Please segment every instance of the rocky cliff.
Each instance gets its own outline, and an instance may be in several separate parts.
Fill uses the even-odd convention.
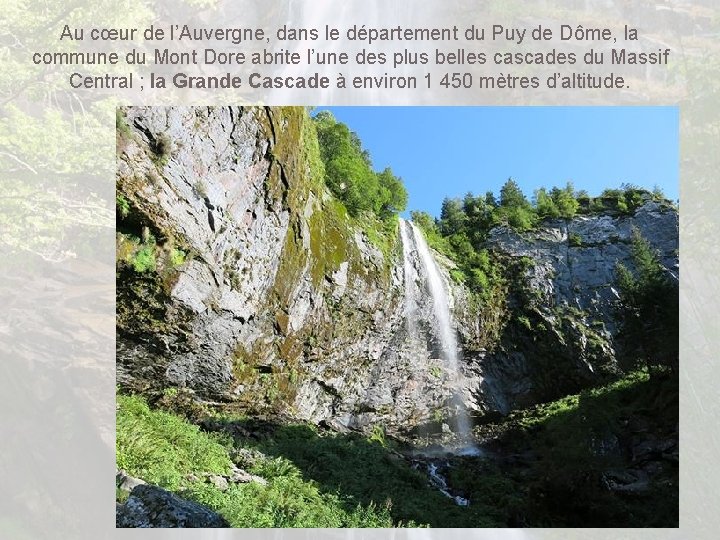
[[[502,227],[491,229],[486,247],[496,254],[507,271],[509,286],[504,307],[505,313],[490,350],[477,346],[484,332],[476,312],[462,305],[458,330],[464,338],[469,371],[479,375],[481,382],[476,390],[482,410],[506,413],[511,409],[553,399],[616,376],[619,370],[616,338],[618,330],[616,268],[619,263],[633,269],[632,245],[634,231],[638,232],[656,251],[671,280],[677,282],[679,269],[678,246],[678,212],[671,204],[648,200],[631,215],[618,213],[578,216],[570,220],[549,220],[533,231],[521,233]]]
[[[121,384],[147,392],[157,392],[168,386],[186,386],[202,398],[263,410],[278,411],[312,421],[329,420],[360,427],[382,420],[386,425],[414,424],[426,417],[447,398],[440,379],[426,358],[399,352],[403,325],[403,294],[400,246],[396,238],[374,240],[325,189],[314,129],[303,108],[146,108],[136,107],[121,111],[118,130],[118,379]]]
[[[411,256],[409,275],[398,232],[378,233],[378,223],[349,217],[341,204],[326,191],[314,128],[304,109],[251,107],[195,108],[132,107],[118,112],[117,360],[119,384],[151,394],[173,385],[187,388],[204,400],[346,427],[368,429],[379,423],[391,430],[449,417],[456,393],[468,407],[480,412],[502,412],[549,397],[561,389],[579,387],[616,373],[613,308],[615,263],[630,261],[630,231],[636,226],[661,252],[669,271],[677,272],[677,212],[648,202],[633,216],[595,216],[545,224],[535,232],[520,235],[504,228],[492,231],[487,244],[507,264],[509,283],[501,307],[478,305],[461,285],[451,284],[454,312],[464,360],[459,375],[442,362],[429,303],[421,304],[416,316],[422,339],[408,340],[406,275],[423,285],[416,256]],[[496,319],[494,338],[488,341],[483,320]],[[452,263],[438,256],[447,284]]]

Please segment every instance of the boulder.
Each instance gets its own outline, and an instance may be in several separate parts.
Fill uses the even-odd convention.
[[[125,503],[117,506],[116,519],[116,527],[129,528],[216,528],[229,526],[225,519],[211,510],[197,503],[183,499],[178,496],[159,487],[145,484],[135,487]]]
[[[141,479],[135,478],[130,476],[123,470],[119,470],[116,474],[116,486],[123,491],[130,492],[137,486],[146,484],[146,482]]]

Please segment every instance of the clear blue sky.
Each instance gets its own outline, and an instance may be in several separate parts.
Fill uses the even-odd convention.
[[[408,210],[424,210],[438,217],[442,198],[462,196],[469,191],[479,195],[491,190],[497,194],[508,177],[515,179],[528,197],[539,187],[564,186],[567,181],[572,181],[576,190],[584,189],[594,196],[606,188],[617,188],[622,183],[631,183],[650,189],[657,184],[671,200],[677,200],[679,186],[678,111],[677,107],[318,107],[318,110],[329,110],[361,138],[364,147],[369,151],[376,171],[388,166],[403,179],[409,194]]]

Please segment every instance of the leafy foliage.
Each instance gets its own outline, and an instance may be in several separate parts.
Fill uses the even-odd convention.
[[[389,167],[378,173],[373,170],[369,153],[363,148],[359,137],[344,124],[337,121],[329,111],[321,111],[314,118],[320,145],[321,155],[324,164],[326,183],[335,196],[344,203],[350,215],[357,216],[368,211],[382,219],[388,219],[405,210],[407,203],[407,193],[400,178],[396,177]]]
[[[630,214],[650,200],[671,205],[658,187],[651,192],[630,184],[623,184],[620,189],[606,189],[597,197],[590,197],[585,190],[575,191],[573,184],[569,181],[564,187],[540,188],[535,191],[532,203],[528,200],[514,180],[510,177],[501,188],[499,201],[491,191],[479,197],[468,192],[463,198],[446,198],[442,203],[440,219],[437,224],[437,229],[444,237],[463,232],[475,246],[483,241],[491,228],[499,225],[508,226],[520,232],[532,229],[545,219],[571,219],[578,214],[599,213],[613,213]]]
[[[500,204],[493,212],[493,220],[494,224],[504,225],[509,226],[518,231],[523,231],[532,228],[537,220],[537,215],[534,211],[530,203],[520,189],[517,183],[511,178],[506,181],[501,189],[500,200]]]
[[[175,415],[161,411],[151,411],[144,399],[136,396],[118,395],[117,434],[117,466],[149,482],[171,490],[176,490],[186,484],[185,475],[191,472],[205,472],[223,474],[230,470],[231,463],[226,450],[217,439],[201,432],[197,426],[193,426]]]
[[[266,455],[281,457],[289,461],[302,472],[304,478],[317,482],[323,492],[338,494],[349,510],[360,507],[386,509],[394,525],[413,526],[421,525],[460,527],[478,527],[500,525],[490,517],[491,509],[482,503],[469,508],[459,507],[429,484],[426,475],[415,469],[393,449],[394,443],[386,437],[381,427],[376,427],[368,437],[357,434],[341,434],[323,431],[308,425],[274,426],[272,433],[260,439],[239,437],[234,444],[253,447]]]
[[[123,194],[118,192],[116,195],[116,208],[120,218],[122,219],[127,218],[130,212],[130,205],[128,201]]]
[[[569,245],[574,247],[578,247],[582,246],[583,243],[582,238],[578,233],[574,232],[573,232],[568,235],[568,243]]]
[[[68,88],[66,72],[27,62],[28,51],[76,51],[82,42],[58,39],[60,28],[55,22],[63,21],[75,28],[90,27],[142,28],[157,17],[147,5],[136,1],[122,4],[101,0],[81,9],[77,6],[69,12],[67,3],[55,1],[43,2],[6,2],[3,6],[2,27],[7,30],[9,41],[3,45],[0,72],[0,167],[3,180],[0,190],[0,243],[15,256],[5,258],[5,264],[35,264],[39,262],[62,262],[73,258],[104,257],[107,236],[111,233],[114,217],[111,193],[105,180],[115,171],[115,160],[110,158],[117,139],[110,126],[113,115],[116,111],[117,97],[104,92],[76,92]],[[103,75],[109,67],[98,65],[85,65],[83,75]]]
[[[458,264],[461,273],[453,272],[454,277],[482,296],[485,301],[497,294],[503,283],[490,255],[483,247],[490,229],[497,226],[508,226],[519,232],[530,230],[545,219],[571,219],[579,213],[599,212],[608,213],[616,212],[631,213],[651,199],[670,205],[663,197],[661,190],[657,189],[652,193],[632,185],[623,185],[621,189],[606,189],[598,198],[592,198],[584,191],[576,192],[570,181],[562,188],[554,187],[549,190],[541,188],[535,191],[533,205],[525,196],[516,182],[511,177],[501,188],[499,201],[491,191],[478,197],[469,192],[462,198],[445,198],[442,203],[440,218],[436,220],[426,212],[411,212],[412,219],[423,231],[429,244],[435,249],[449,257]],[[575,234],[569,238],[570,245],[577,247],[582,246],[582,239]]]
[[[379,527],[424,525],[454,527],[521,526],[672,526],[677,520],[677,465],[664,458],[646,496],[630,498],[605,489],[602,479],[605,472],[625,468],[633,458],[619,447],[614,451],[600,451],[602,440],[622,440],[635,436],[666,440],[676,437],[677,415],[677,378],[649,378],[646,372],[638,370],[610,384],[511,414],[499,424],[488,424],[478,428],[495,440],[494,449],[512,459],[455,456],[447,459],[451,466],[444,472],[452,490],[471,499],[470,507],[459,507],[429,484],[427,477],[393,450],[396,444],[379,427],[367,438],[359,434],[339,434],[300,424],[285,425],[250,419],[214,416],[202,425],[213,430],[207,433],[177,415],[150,408],[143,398],[119,394],[117,398],[117,464],[130,473],[202,503],[223,515],[235,527]],[[202,480],[204,473],[227,475],[234,464],[269,481],[267,485],[231,483],[225,492]],[[163,399],[177,404],[176,392],[167,392]],[[634,425],[643,425],[648,433],[637,435]]]
[[[563,218],[570,219],[575,216],[580,206],[573,187],[572,183],[567,183],[565,188],[553,187],[548,194],[546,188],[540,188],[535,192],[536,208],[537,215],[542,219],[547,218]]]
[[[155,246],[154,245],[144,245],[136,252],[131,260],[131,263],[135,271],[140,273],[155,270],[156,266],[155,251]]]
[[[180,266],[185,262],[186,258],[186,253],[178,248],[173,248],[170,253],[170,263],[174,266]]]
[[[537,189],[531,204],[513,179],[508,179],[497,198],[492,192],[477,196],[469,192],[462,198],[446,198],[442,203],[440,217],[436,219],[424,212],[411,212],[412,219],[423,231],[429,245],[452,260],[458,267],[449,271],[453,280],[465,284],[471,293],[468,306],[474,316],[478,316],[480,332],[474,337],[477,345],[493,351],[509,324],[527,330],[525,321],[533,323],[532,311],[536,308],[537,290],[525,291],[520,277],[528,269],[509,260],[499,253],[487,250],[488,233],[496,226],[508,226],[520,232],[533,228],[545,219],[570,219],[581,213],[599,212],[606,214],[633,212],[651,199],[665,206],[672,204],[663,198],[659,189],[652,193],[632,185],[624,185],[618,190],[605,190],[600,197],[593,198],[583,191],[576,192],[569,181],[563,188]],[[583,247],[583,239],[576,232],[568,235],[568,246]],[[508,308],[511,304],[529,318],[521,320],[511,317]],[[552,337],[552,333],[545,333],[543,324],[538,324],[543,336]],[[678,308],[666,305],[667,313]],[[519,300],[523,307],[516,306]],[[534,339],[539,337],[533,332]]]

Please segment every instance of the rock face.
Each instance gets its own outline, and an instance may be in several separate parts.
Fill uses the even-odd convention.
[[[183,499],[156,486],[143,484],[134,488],[126,502],[118,506],[116,512],[116,527],[125,528],[210,528],[229,527],[228,523],[219,515],[205,507],[197,503]]]
[[[490,231],[487,247],[500,256],[507,267],[516,266],[515,284],[508,297],[508,314],[495,350],[489,351],[477,346],[478,335],[483,330],[474,323],[478,316],[461,305],[459,330],[464,338],[469,370],[479,375],[482,381],[476,391],[485,410],[505,413],[514,408],[557,397],[603,380],[617,372],[615,337],[617,333],[616,304],[619,298],[615,274],[618,262],[633,269],[632,254],[633,231],[637,230],[657,252],[671,279],[678,281],[678,213],[670,205],[649,200],[632,215],[601,215],[579,216],[571,220],[546,221],[536,230],[521,234],[507,228],[497,228]]]
[[[621,263],[632,268],[631,246],[633,230],[637,229],[640,233],[660,254],[661,260],[676,281],[678,269],[678,216],[675,210],[657,202],[649,201],[630,216],[612,216],[608,215],[580,216],[568,221],[547,221],[538,231],[522,235],[505,228],[496,228],[490,232],[489,246],[513,257],[529,257],[534,262],[527,274],[529,285],[541,295],[545,304],[566,305],[585,311],[590,310],[607,325],[614,328],[613,311],[618,295],[614,287],[616,263]]]
[[[388,427],[419,423],[443,405],[451,394],[429,360],[432,344],[417,353],[404,345],[402,248],[397,240],[381,251],[326,191],[314,129],[303,108],[153,108],[135,107],[125,110],[125,126],[118,130],[118,192],[128,203],[127,215],[119,220],[118,253],[134,238],[150,238],[157,261],[154,271],[139,271],[127,262],[118,264],[118,381],[141,391],[157,391],[172,385],[189,387],[201,398],[274,411],[313,421],[332,420],[338,425],[363,428],[379,422]],[[167,254],[179,249],[187,255],[181,264],[171,264]]]
[[[427,305],[421,305],[418,320],[424,339],[409,344],[406,318],[404,252],[399,238],[389,245],[374,241],[326,190],[314,129],[304,109],[251,107],[183,108],[132,107],[122,111],[118,132],[118,196],[125,208],[118,220],[117,370],[119,383],[141,391],[158,392],[169,386],[187,386],[201,399],[224,402],[337,426],[367,429],[378,423],[389,429],[416,425],[449,414],[448,406],[458,390],[466,406],[480,412],[504,411],[542,398],[561,376],[580,386],[612,368],[612,286],[615,261],[629,261],[631,227],[636,226],[660,250],[670,271],[676,271],[677,213],[647,204],[631,218],[598,216],[548,224],[532,234],[519,235],[503,228],[491,233],[488,246],[513,262],[528,257],[535,263],[516,272],[526,288],[537,292],[531,316],[548,324],[549,352],[561,351],[569,360],[550,370],[533,355],[537,344],[519,331],[511,293],[502,314],[502,330],[492,351],[483,345],[484,320],[466,290],[454,283],[450,289],[464,361],[462,377],[449,372],[442,362]],[[437,257],[448,284],[452,264]],[[152,266],[137,260],[143,252],[152,254]]]

